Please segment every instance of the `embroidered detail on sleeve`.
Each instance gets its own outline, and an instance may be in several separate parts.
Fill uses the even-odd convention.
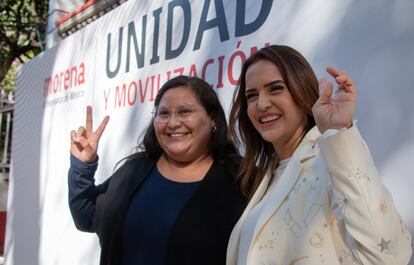
[[[394,242],[390,240],[386,240],[383,238],[381,238],[381,242],[376,245],[380,247],[380,252],[386,254],[395,256],[399,254],[399,252],[395,246]]]
[[[349,217],[349,213],[350,203],[349,196],[345,195],[345,197],[339,199],[334,202],[332,207],[337,218],[340,219],[342,219],[338,217]],[[338,214],[340,213],[340,215]],[[339,213],[338,212],[339,210]]]
[[[382,238],[380,243],[378,244],[377,245],[381,247],[381,253],[385,250],[390,250],[390,246],[389,246],[391,241],[389,240],[387,241]]]
[[[370,181],[370,177],[367,175],[362,171],[358,168],[356,168],[354,172],[352,174],[348,174],[347,177],[350,178],[355,178],[359,180],[365,180],[369,182]]]

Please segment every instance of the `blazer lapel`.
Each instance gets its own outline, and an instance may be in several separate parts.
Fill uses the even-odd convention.
[[[243,213],[234,227],[231,234],[228,245],[227,252],[227,256],[226,265],[237,265],[237,260],[238,252],[240,241],[240,237],[241,229],[246,218],[250,212],[262,198],[265,193],[267,189],[270,178],[270,174],[268,172],[264,177],[257,189],[253,195]]]
[[[264,226],[278,209],[294,188],[301,175],[304,168],[303,167],[302,162],[317,155],[317,148],[315,145],[316,137],[320,134],[315,125],[313,129],[308,132],[290,159],[289,163],[280,177],[275,184],[269,191],[268,189],[269,194],[263,207],[263,209],[256,224],[253,239],[249,249],[256,241],[260,232]]]
[[[269,190],[269,193],[260,215],[256,224],[252,244],[256,241],[261,230],[265,224],[279,208],[285,199],[289,194],[294,187],[302,171],[302,168],[300,164],[297,160],[291,158],[286,168],[283,173],[277,181],[276,185]]]

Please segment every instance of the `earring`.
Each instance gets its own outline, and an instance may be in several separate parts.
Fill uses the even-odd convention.
[[[217,128],[215,124],[212,129],[212,131],[214,134],[217,130]]]

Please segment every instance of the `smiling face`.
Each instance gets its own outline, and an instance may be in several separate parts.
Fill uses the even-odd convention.
[[[284,159],[291,156],[302,138],[304,134],[307,123],[305,114],[294,101],[278,68],[272,62],[265,60],[259,60],[253,64],[247,69],[245,77],[246,81],[246,89],[245,94],[247,102],[247,113],[250,120],[255,128],[266,142],[271,142],[280,159]]]
[[[171,159],[181,162],[186,162],[193,161],[202,156],[208,155],[209,146],[214,122],[208,114],[195,95],[188,87],[183,86],[179,86],[166,91],[162,97],[157,108],[157,113],[153,123],[157,139],[166,156]]]

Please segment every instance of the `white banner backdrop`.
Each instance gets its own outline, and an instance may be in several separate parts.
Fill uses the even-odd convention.
[[[414,184],[411,168],[414,161],[414,41],[414,2],[410,0],[380,1],[336,0],[291,1],[249,0],[230,1],[215,0],[193,1],[177,0],[173,1],[129,1],[24,65],[18,74],[13,134],[12,172],[8,202],[8,215],[6,237],[6,264],[98,264],[100,249],[96,235],[77,231],[70,216],[67,195],[67,172],[69,165],[70,131],[84,124],[86,104],[94,107],[95,125],[107,114],[111,119],[101,140],[99,151],[100,163],[96,176],[98,184],[110,176],[117,161],[132,152],[139,136],[149,121],[154,98],[160,86],[169,78],[182,74],[195,75],[206,79],[218,93],[225,109],[229,109],[241,62],[255,50],[269,44],[286,44],[298,49],[310,62],[319,77],[326,76],[325,69],[329,64],[347,70],[358,85],[357,119],[359,128],[369,146],[384,181],[391,191],[396,205],[412,232],[414,231],[414,208],[410,202],[414,197],[410,189]]]

